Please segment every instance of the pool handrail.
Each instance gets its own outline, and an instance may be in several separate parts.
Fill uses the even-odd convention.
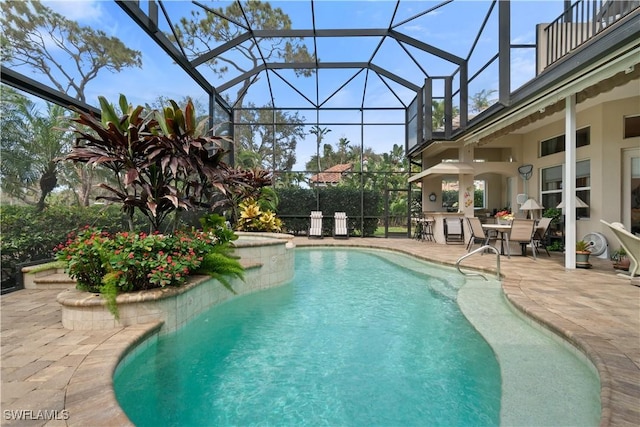
[[[496,254],[497,266],[496,277],[499,281],[500,277],[500,252],[494,246],[488,245],[484,245],[464,255],[457,260],[455,265],[458,271],[462,274],[466,276],[481,276],[485,281],[489,281],[484,275],[479,273],[463,272],[460,267],[460,263],[465,259],[477,253],[482,252],[486,250],[491,250]]]

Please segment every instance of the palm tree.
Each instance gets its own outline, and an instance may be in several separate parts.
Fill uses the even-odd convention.
[[[340,156],[340,164],[342,164],[346,163],[347,149],[347,148],[350,143],[350,142],[347,138],[343,137],[339,139],[338,144],[338,152]]]
[[[310,133],[316,135],[317,149],[317,162],[318,172],[322,171],[320,160],[320,146],[324,137],[327,133],[331,131],[330,129],[326,128],[321,128],[318,126],[313,126],[310,131]]]
[[[45,199],[58,185],[58,168],[57,159],[70,149],[73,135],[63,129],[66,122],[64,114],[68,111],[58,105],[48,104],[46,115],[41,115],[35,103],[13,89],[4,87],[2,93],[2,146],[1,151],[2,161],[0,169],[3,191],[10,196],[35,205],[41,210],[45,208]]]
[[[432,130],[444,130],[445,126],[445,100],[432,100]],[[455,117],[459,115],[459,107],[453,105],[452,110],[452,116]]]
[[[496,101],[494,100],[489,100],[489,96],[497,92],[496,90],[490,90],[484,89],[471,97],[471,112],[480,112],[486,109]]]

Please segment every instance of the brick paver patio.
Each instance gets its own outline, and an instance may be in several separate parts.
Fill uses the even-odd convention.
[[[61,310],[55,298],[59,290],[21,290],[1,297],[1,387],[2,425],[39,426],[98,426],[131,425],[117,404],[112,385],[112,374],[124,352],[161,326],[153,324],[99,331],[74,331],[64,329],[61,323]],[[640,287],[631,285],[629,278],[617,277],[609,260],[592,258],[593,269],[565,270],[562,255],[553,252],[551,257],[542,254],[538,259],[516,256],[500,258],[504,293],[513,304],[585,352],[597,368],[601,378],[602,426],[640,426]],[[296,246],[321,245],[338,245],[376,247],[400,251],[440,263],[452,264],[467,251],[462,245],[440,245],[408,239],[351,238],[347,240],[297,238]],[[464,260],[463,265],[491,272],[495,271],[496,259],[491,255],[477,256]]]

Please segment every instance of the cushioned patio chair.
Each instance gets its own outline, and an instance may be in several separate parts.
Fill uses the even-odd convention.
[[[323,238],[323,234],[322,227],[323,216],[322,211],[312,211],[310,217],[310,226],[308,234],[308,237]]]
[[[470,252],[474,244],[480,244],[481,246],[488,245],[491,237],[489,233],[485,231],[479,218],[477,217],[468,217],[467,219],[471,236],[467,245],[468,252]]]
[[[334,212],[334,225],[333,238],[349,238],[348,224],[346,212]]]
[[[531,246],[534,259],[537,259],[535,243],[533,239],[535,231],[535,220],[531,219],[521,219],[515,218],[512,222],[511,229],[509,233],[509,242],[515,242],[521,245],[522,256],[526,256],[526,249],[529,244]],[[508,249],[508,254],[510,258],[510,249],[507,245]]]
[[[609,223],[601,219],[600,221],[607,226],[611,230],[621,246],[625,251],[630,261],[629,272],[629,277],[633,277],[640,274],[640,237],[637,236],[625,229],[624,225],[618,222]],[[625,274],[619,273],[620,276],[628,276]]]

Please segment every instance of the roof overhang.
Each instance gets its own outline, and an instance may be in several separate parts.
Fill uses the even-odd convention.
[[[501,113],[496,114],[490,120],[466,133],[461,139],[464,145],[475,144],[482,145],[490,140],[508,133],[529,123],[545,116],[564,109],[564,100],[574,94],[582,94],[583,97],[594,96],[599,93],[607,91],[637,78],[639,73],[638,48],[640,44],[636,38],[629,43],[608,53],[608,55],[582,69],[579,73],[570,75],[561,81],[557,82],[551,87],[546,89],[538,96],[525,97],[525,102],[517,104]],[[636,31],[639,24],[635,22]]]
[[[457,162],[442,162],[419,173],[410,177],[407,182],[413,182],[428,176],[459,175],[475,175],[474,168],[470,164]]]

